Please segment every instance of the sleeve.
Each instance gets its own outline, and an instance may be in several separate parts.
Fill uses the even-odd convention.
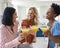
[[[26,27],[30,27],[30,25],[28,21],[26,20],[22,20],[21,26],[23,27],[24,25]]]
[[[27,25],[26,20],[22,20],[21,26],[26,26]]]
[[[20,44],[19,40],[18,42],[18,37],[15,39],[9,42],[7,42],[6,33],[6,32],[2,30],[0,30],[0,48],[11,48],[12,46],[12,48]]]
[[[53,30],[53,36],[57,36],[60,35],[60,23],[55,23]]]
[[[14,47],[20,44],[20,42],[18,42],[18,36],[17,38],[5,44],[5,47]]]

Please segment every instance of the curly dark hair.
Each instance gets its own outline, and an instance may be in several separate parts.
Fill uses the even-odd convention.
[[[60,15],[60,6],[58,4],[52,3],[51,7],[54,9],[55,13],[56,14],[58,14],[56,16]]]
[[[11,7],[6,7],[3,14],[2,21],[2,25],[3,23],[6,27],[6,25],[9,26],[13,25],[13,13],[16,11],[15,8]]]

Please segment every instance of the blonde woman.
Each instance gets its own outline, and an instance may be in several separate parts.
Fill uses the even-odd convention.
[[[24,27],[22,26],[29,27],[33,25],[38,25],[38,13],[36,8],[34,7],[30,7],[32,8],[29,8],[27,18],[24,20],[22,20],[21,26]]]
[[[21,21],[23,22],[21,24],[22,28],[30,28],[30,26],[37,25],[38,25],[38,13],[36,8],[34,7],[30,7],[28,11],[27,18]],[[26,44],[25,43],[24,48],[32,48],[32,44],[34,37],[35,39],[35,32],[32,30],[28,31],[30,32],[27,37],[26,40],[27,38],[27,42],[30,44]],[[20,48],[22,48],[22,45],[20,45]],[[33,34],[34,36],[32,36]]]
[[[28,11],[27,17],[24,21],[23,19],[21,25],[24,29],[24,27],[29,28],[31,26],[38,25],[38,12],[36,8],[34,7],[30,7]],[[36,32],[32,30],[30,32],[31,34],[35,34],[36,37]]]

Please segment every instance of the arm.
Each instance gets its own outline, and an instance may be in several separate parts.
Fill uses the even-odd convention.
[[[7,42],[6,33],[2,31],[0,33],[1,34],[0,39],[0,48],[8,48],[17,46],[17,45],[21,43],[18,41],[18,37],[15,39],[9,42]]]
[[[5,47],[14,47],[22,43],[18,41],[18,36],[17,38],[9,42],[5,43]]]
[[[48,35],[51,40],[57,43],[60,43],[60,23],[55,23],[55,25],[53,25],[53,27],[52,26],[50,26],[50,29],[46,32],[46,35]],[[51,33],[51,32],[53,32]],[[54,33],[52,34],[52,33]],[[45,33],[44,33],[45,34]]]
[[[25,26],[25,28],[29,28],[30,26],[30,24],[27,19],[23,20],[22,21],[21,25],[24,29]]]
[[[50,39],[56,43],[60,43],[60,35],[56,36],[54,36],[50,33],[52,32],[49,32],[48,35]]]
[[[12,48],[24,42],[24,38],[20,37],[20,36],[16,38],[11,41],[7,42],[9,41],[6,41],[10,39],[7,39],[7,34],[6,30],[3,29],[3,31],[1,28],[0,33],[0,48]]]

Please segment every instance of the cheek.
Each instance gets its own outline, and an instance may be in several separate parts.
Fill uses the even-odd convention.
[[[51,13],[48,13],[48,16],[51,16]]]
[[[13,21],[15,19],[14,15],[13,17]]]
[[[16,17],[14,15],[13,17],[13,21],[16,21]]]
[[[50,19],[52,15],[50,14],[52,13],[48,13],[46,16],[47,20],[49,17]]]

